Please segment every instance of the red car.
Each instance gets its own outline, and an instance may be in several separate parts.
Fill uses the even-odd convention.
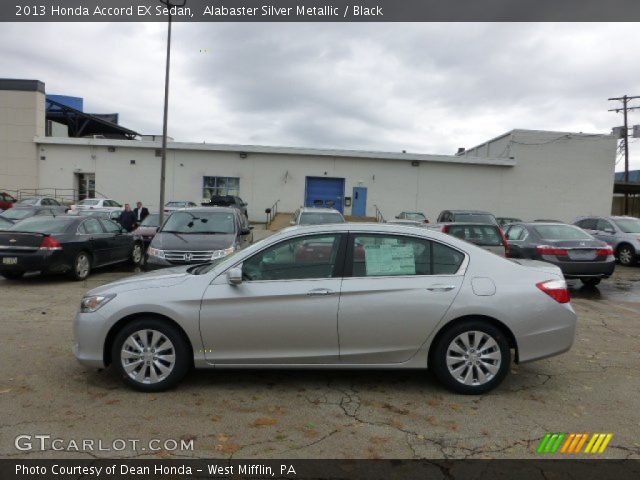
[[[13,207],[13,205],[17,200],[6,192],[0,192],[0,211],[9,209]]]

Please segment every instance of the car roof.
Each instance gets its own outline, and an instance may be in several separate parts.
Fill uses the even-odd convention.
[[[537,222],[533,221],[535,222],[517,222],[513,224],[516,225],[522,225],[534,227],[539,226],[555,226],[562,225],[569,226],[577,228],[576,226],[568,223],[560,222],[550,222],[546,221],[542,222]]]
[[[301,213],[311,212],[314,213],[340,213],[338,210],[330,208],[320,207],[302,207],[300,210]]]
[[[224,206],[208,206],[202,207],[193,207],[185,208],[178,210],[181,212],[213,212],[211,211],[220,212],[237,213],[238,209],[234,207]]]
[[[461,213],[480,214],[488,214],[493,215],[491,212],[478,210],[444,210],[443,212],[457,213]]]
[[[499,226],[495,224],[491,223],[473,222],[440,222],[431,224],[429,225],[433,226],[471,226],[492,227],[499,228]]]

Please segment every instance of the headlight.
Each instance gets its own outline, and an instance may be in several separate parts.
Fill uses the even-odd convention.
[[[117,295],[115,294],[111,294],[107,295],[95,295],[82,298],[80,311],[84,313],[91,313],[96,311],[111,300]]]
[[[211,259],[213,260],[225,257],[225,256],[229,255],[235,251],[235,248],[236,247],[232,246],[228,248],[221,250],[217,250],[213,251]]]
[[[150,247],[149,247],[147,251],[148,255],[163,259],[165,258],[165,251],[163,250],[158,249]]]

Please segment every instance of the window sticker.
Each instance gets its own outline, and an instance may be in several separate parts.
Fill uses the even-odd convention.
[[[416,275],[414,248],[410,245],[405,245],[384,243],[386,244],[365,246],[365,258],[366,276],[403,275]]]

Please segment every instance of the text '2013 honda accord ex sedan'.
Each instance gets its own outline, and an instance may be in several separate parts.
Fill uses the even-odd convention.
[[[511,361],[526,362],[566,352],[573,343],[576,318],[562,274],[556,266],[527,260],[516,263],[441,232],[398,225],[372,224],[336,224],[288,228],[229,256],[207,264],[171,268],[125,279],[93,290],[84,297],[74,323],[75,355],[81,363],[99,369],[111,364],[128,385],[143,391],[160,391],[176,385],[191,367],[202,368],[430,368],[441,382],[454,391],[467,394],[483,393],[497,386],[508,373]]]

